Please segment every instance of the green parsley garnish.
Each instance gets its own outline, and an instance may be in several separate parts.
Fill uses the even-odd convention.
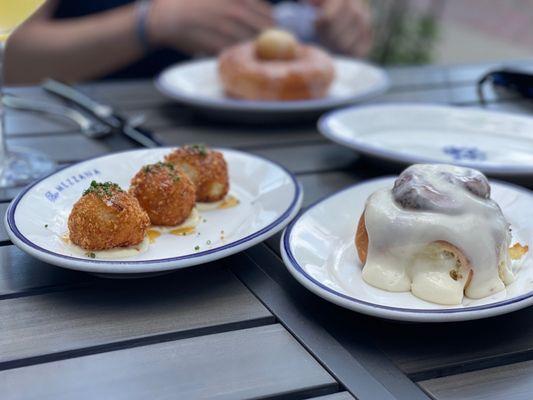
[[[157,169],[166,168],[172,171],[176,170],[175,169],[175,167],[173,164],[169,163],[161,162],[161,161],[154,164],[152,164],[146,165],[142,167],[143,172],[148,173],[152,172]]]
[[[174,165],[174,164],[162,162],[156,162],[158,163],[143,166],[142,169],[143,172],[148,174],[160,169],[165,168],[169,171],[174,182],[180,181],[180,177]]]
[[[48,224],[45,224],[44,227],[47,228],[48,228]]]
[[[199,251],[200,249],[200,245],[199,247],[198,245],[194,247],[195,252],[196,251]]]
[[[87,256],[94,259],[96,256],[96,254],[94,252],[90,252],[86,254]]]
[[[90,185],[89,188],[85,190],[83,194],[84,196],[88,194],[93,193],[99,196],[111,196],[115,192],[123,192],[123,191],[118,184],[112,182],[108,182],[100,183],[93,180]]]
[[[193,150],[199,154],[203,156],[206,156],[208,152],[208,150],[205,144],[201,144],[195,144],[187,145],[186,147]]]
[[[206,244],[209,245],[211,245],[211,240],[207,240]]]

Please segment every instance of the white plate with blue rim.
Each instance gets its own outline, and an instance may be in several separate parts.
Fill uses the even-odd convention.
[[[128,151],[90,159],[65,168],[35,182],[20,193],[11,203],[6,213],[5,224],[9,236],[15,245],[27,253],[45,262],[67,268],[101,274],[118,274],[125,277],[164,272],[213,261],[244,250],[270,237],[285,227],[297,213],[301,205],[303,193],[295,177],[282,166],[261,157],[230,149],[220,149],[228,164],[230,183],[230,194],[240,200],[236,207],[199,212],[201,217],[195,233],[185,236],[163,234],[150,244],[147,251],[133,256],[114,259],[91,258],[92,254],[75,251],[64,238],[68,234],[67,221],[73,205],[87,188],[92,180],[117,182],[123,189],[128,189],[131,178],[143,165],[161,161],[171,148],[159,148]]]
[[[516,266],[516,280],[502,291],[481,299],[469,299],[465,297],[462,304],[457,306],[444,306],[422,300],[407,292],[390,292],[376,288],[364,282],[361,275],[362,267],[358,257],[354,241],[356,227],[368,196],[379,189],[392,186],[395,178],[387,177],[368,181],[345,189],[314,204],[292,221],[285,230],[281,240],[281,251],[284,262],[292,275],[304,286],[319,296],[333,303],[351,310],[377,317],[396,320],[418,322],[446,322],[479,319],[507,313],[529,306],[533,304],[533,257],[529,251]],[[492,197],[500,206],[512,229],[513,240],[533,247],[533,193],[517,186],[499,182],[491,182]]]
[[[335,57],[334,62],[336,74],[328,95],[321,99],[294,101],[255,101],[232,99],[227,97],[219,80],[217,70],[217,59],[196,60],[174,65],[164,70],[155,81],[156,87],[164,94],[183,103],[196,107],[223,111],[283,113],[320,112],[337,107],[363,101],[382,93],[386,91],[389,85],[389,81],[387,75],[383,69],[355,59],[340,57]]]
[[[343,109],[326,114],[320,119],[318,124],[320,132],[330,140],[370,156],[404,164],[423,163],[446,163],[466,166],[477,169],[487,174],[503,176],[533,175],[533,118],[506,113],[479,109],[447,106],[411,104],[386,104]]]

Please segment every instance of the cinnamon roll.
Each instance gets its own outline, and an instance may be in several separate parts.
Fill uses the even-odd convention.
[[[482,298],[502,290],[515,279],[511,264],[511,255],[509,249],[511,238],[510,227],[497,203],[490,198],[490,186],[485,176],[477,170],[449,165],[421,165],[412,165],[401,173],[392,187],[376,191],[369,197],[357,227],[355,242],[359,258],[363,264],[362,278],[370,285],[393,292],[411,291],[417,297],[435,303],[450,305],[461,304],[464,295],[474,299]],[[517,244],[522,255],[528,249]]]

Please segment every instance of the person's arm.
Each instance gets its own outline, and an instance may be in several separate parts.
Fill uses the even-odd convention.
[[[9,84],[26,83],[37,83],[48,77],[70,82],[98,78],[138,60],[144,52],[136,34],[136,3],[86,17],[58,20],[52,18],[58,0],[49,0],[39,11],[13,33],[6,48],[5,66],[6,80]],[[146,26],[149,42],[155,47],[172,47],[188,53],[215,54],[228,45],[253,37],[261,30],[271,25],[271,8],[262,0],[152,0]]]
[[[134,5],[128,5],[92,16],[63,20],[51,20],[52,15],[58,1],[52,0],[47,3],[9,38],[6,48],[5,61],[5,77],[8,84],[25,83],[36,83],[47,77],[57,78],[66,81],[75,81],[98,77],[124,66],[140,58],[143,52],[140,44],[135,35],[135,26],[136,14]]]
[[[330,50],[342,54],[358,57],[362,57],[366,56],[371,48],[373,40],[372,27],[372,19],[371,10],[367,0],[310,0],[311,4],[319,7],[320,11],[320,16],[316,25],[320,42]]]

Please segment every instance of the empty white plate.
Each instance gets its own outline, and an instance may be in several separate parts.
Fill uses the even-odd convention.
[[[332,112],[322,117],[318,124],[320,132],[333,141],[365,154],[388,160],[409,164],[416,163],[447,163],[467,166],[492,175],[533,175],[533,118],[505,113],[478,109],[428,105],[404,104],[402,105],[381,105],[350,108]]]
[[[201,221],[193,234],[186,236],[163,234],[150,244],[147,251],[127,258],[111,259],[94,259],[75,251],[62,239],[67,232],[67,220],[73,205],[92,181],[114,181],[127,190],[131,178],[143,165],[159,161],[172,149],[166,148],[128,151],[95,158],[70,166],[34,183],[14,199],[7,210],[5,224],[9,235],[14,244],[27,253],[48,263],[67,268],[103,274],[128,274],[161,272],[209,262],[243,250],[266,239],[283,228],[298,212],[302,199],[302,192],[294,176],[278,164],[256,156],[233,150],[221,149],[228,164],[230,180],[230,193],[241,202],[235,207],[210,211],[200,211]]]
[[[370,315],[389,319],[424,322],[442,322],[478,319],[507,313],[533,304],[533,264],[531,252],[527,253],[520,262],[516,281],[500,292],[482,299],[464,299],[460,306],[445,306],[427,302],[416,297],[409,292],[396,293],[378,289],[364,282],[361,276],[362,266],[358,258],[354,242],[356,227],[368,196],[379,188],[391,187],[395,178],[381,178],[350,187],[319,202],[298,217],[286,228],[281,242],[282,256],[287,267],[293,276],[308,289],[327,300],[349,309]],[[533,247],[533,195],[530,191],[508,184],[492,182],[492,198],[499,203],[513,230],[513,240]]]
[[[177,64],[168,68],[162,72],[156,80],[156,86],[163,93],[181,102],[197,107],[220,110],[239,111],[291,113],[302,112],[322,111],[364,100],[383,92],[388,88],[388,79],[384,70],[369,64],[350,58],[335,57],[336,78],[333,83],[328,96],[321,99],[297,101],[252,101],[233,99],[229,98],[225,95],[217,74],[217,59],[200,60]]]

